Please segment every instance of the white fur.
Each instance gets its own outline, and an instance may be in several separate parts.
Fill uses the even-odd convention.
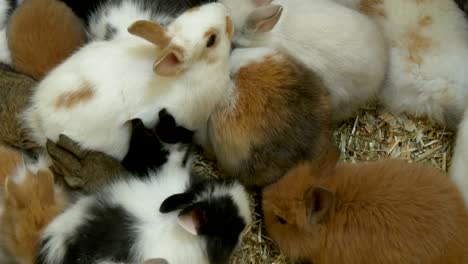
[[[422,1],[418,5],[417,1],[399,0],[384,0],[382,7],[385,17],[375,16],[374,19],[382,29],[390,47],[390,62],[388,78],[380,96],[383,103],[392,111],[396,113],[405,112],[417,116],[427,116],[440,123],[455,126],[461,118],[468,99],[468,41],[468,25],[463,13],[453,0],[433,1]],[[410,32],[417,32],[421,37],[429,40],[430,44],[429,48],[418,53],[423,61],[419,64],[410,62],[409,44],[408,37]],[[335,0],[358,9],[360,0]],[[420,27],[419,22],[426,16],[431,18],[429,25]]]
[[[468,207],[468,107],[465,112],[463,120],[460,124],[457,136],[456,143],[454,151],[454,155],[452,159],[452,164],[449,171],[450,176],[457,186],[464,197],[465,202]]]
[[[125,180],[116,182],[105,188],[102,192],[112,204],[121,206],[138,219],[138,225],[134,227],[138,234],[136,243],[132,249],[133,258],[136,262],[154,258],[163,258],[172,264],[178,264],[195,263],[199,264],[208,263],[204,239],[189,233],[177,223],[178,211],[162,214],[157,210],[164,200],[171,195],[184,192],[189,183],[191,163],[187,163],[183,168],[182,163],[185,153],[184,151],[171,151],[167,163],[154,175],[150,175],[149,179],[144,181],[136,179]],[[53,221],[45,231],[45,236],[52,235],[54,236],[47,248],[53,249],[47,259],[49,264],[58,264],[64,253],[63,241],[69,237],[74,229],[86,218],[86,209],[93,203],[95,198],[88,198],[74,205]],[[247,204],[247,196],[240,185],[234,185],[233,188],[223,191],[230,193],[237,204],[241,206],[241,212],[244,213],[243,205]],[[251,218],[248,213],[246,220]]]
[[[8,19],[8,13],[10,6],[8,1],[6,0],[0,0],[0,29],[2,29],[6,28],[7,21]]]
[[[7,37],[7,32],[6,34],[7,29],[5,28],[1,29],[0,30],[0,62],[6,64],[11,64],[11,54],[9,49]]]
[[[24,114],[25,125],[29,127],[35,140],[41,145],[45,145],[47,137],[56,142],[60,134],[65,134],[80,144],[83,148],[101,151],[121,160],[127,152],[130,135],[130,127],[127,121],[134,118],[141,118],[145,124],[154,123],[161,108],[166,108],[175,118],[180,125],[192,130],[203,129],[212,110],[217,103],[225,94],[229,80],[228,67],[228,58],[230,43],[225,31],[226,10],[222,5],[216,3],[202,6],[199,11],[184,14],[179,17],[167,28],[172,37],[172,43],[183,47],[189,63],[185,72],[175,78],[161,77],[153,72],[153,64],[161,53],[160,49],[151,43],[134,36],[128,36],[109,41],[98,41],[90,43],[52,71],[36,88],[31,100],[31,105]],[[55,103],[62,94],[77,90],[84,82],[89,83],[95,92],[91,100],[75,105],[69,109],[55,108]],[[221,40],[215,50],[211,50],[209,54],[217,58],[216,62],[209,64],[199,58],[205,50],[206,40],[202,35],[211,28],[218,29]]]
[[[277,53],[274,49],[267,47],[261,47],[257,48],[237,48],[232,51],[230,59],[230,74],[232,75],[236,73],[243,67],[250,64],[264,61],[265,57]]]
[[[43,251],[47,250],[54,253],[48,255],[48,263],[53,264],[59,264],[65,254],[65,240],[73,235],[76,228],[85,221],[88,216],[87,210],[94,201],[94,197],[85,197],[80,199],[69,209],[65,211],[54,219],[45,229],[43,236],[50,236],[50,240],[42,250]]]
[[[146,9],[146,10],[141,7],[138,1],[122,1],[117,5],[113,2],[107,3],[100,7],[98,11],[94,12],[90,18],[89,27],[89,35],[92,40],[105,40],[106,33],[108,25],[113,27],[117,30],[114,38],[118,38],[122,36],[129,36],[130,34],[127,30],[128,25],[132,24],[134,21],[143,19],[156,21],[162,24],[167,24],[174,18],[168,15],[160,15],[154,19],[152,16],[152,10]]]
[[[291,55],[321,76],[330,92],[332,104],[334,111],[334,119],[340,120],[350,116],[356,109],[374,98],[380,88],[385,76],[388,55],[383,36],[376,25],[368,18],[354,10],[345,7],[330,0],[276,0],[271,3],[284,6],[284,10],[277,24],[270,32],[253,34],[246,31],[244,23],[249,12],[254,9],[253,0],[220,0],[225,4],[230,7],[236,29],[235,42],[241,46],[251,47],[268,46],[282,50]]]

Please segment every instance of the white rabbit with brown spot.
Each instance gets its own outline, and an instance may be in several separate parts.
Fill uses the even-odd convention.
[[[311,1],[295,0],[220,0],[231,9],[235,30],[234,43],[243,47],[259,47],[266,46],[278,49],[290,55],[318,74],[323,80],[330,94],[333,112],[333,119],[337,121],[350,117],[358,108],[374,99],[382,85],[385,76],[388,55],[384,39],[379,29],[372,20],[354,10],[345,7],[330,0],[315,0]]]
[[[417,116],[426,116],[439,123],[455,128],[460,121],[468,101],[468,37],[468,24],[464,15],[453,0],[438,1],[434,0],[423,1],[413,0],[335,0],[368,15],[379,25],[384,34],[390,50],[388,76],[379,98],[387,108],[396,113],[405,113]]]
[[[158,110],[166,108],[184,128],[203,131],[210,113],[220,99],[224,97],[230,80],[228,59],[232,34],[232,28],[227,8],[218,3],[210,3],[184,13],[171,23],[166,29],[154,22],[146,21],[137,21],[129,27],[129,32],[133,34],[110,41],[98,41],[90,43],[52,71],[36,88],[31,100],[31,105],[24,114],[25,126],[29,128],[36,141],[41,145],[45,145],[47,138],[56,141],[60,134],[65,134],[85,148],[100,151],[120,160],[124,158],[128,150],[131,128],[129,120],[140,118],[147,126],[151,126],[156,122]]]

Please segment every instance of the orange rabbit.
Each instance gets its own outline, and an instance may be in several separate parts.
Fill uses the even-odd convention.
[[[264,190],[263,206],[266,229],[285,254],[294,261],[304,261],[316,264],[335,264],[339,263],[356,264],[368,263],[391,264],[399,263],[452,264],[468,263],[468,213],[461,196],[447,175],[437,169],[419,164],[411,164],[401,160],[392,160],[354,164],[336,163],[336,155],[329,155],[321,163],[301,165],[292,170],[279,181]]]
[[[8,41],[13,66],[19,71],[32,77],[37,80],[42,79],[49,71],[68,57],[84,43],[86,39],[85,28],[82,21],[77,17],[68,6],[62,2],[57,0],[25,0],[15,11],[10,18],[7,29]]]
[[[34,264],[37,252],[38,243],[42,229],[57,215],[63,210],[66,204],[66,198],[63,192],[54,185],[54,178],[52,172],[46,168],[34,168],[38,165],[31,164],[25,165],[22,156],[13,150],[0,146],[0,179],[4,187],[2,204],[3,209],[0,215],[0,236],[1,244],[12,257],[20,264]]]

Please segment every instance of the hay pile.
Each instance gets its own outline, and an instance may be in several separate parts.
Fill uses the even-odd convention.
[[[335,132],[335,137],[342,154],[341,159],[347,162],[353,162],[391,158],[401,158],[416,162],[422,162],[446,170],[449,166],[453,147],[454,133],[440,126],[432,124],[427,120],[411,118],[404,116],[395,116],[383,111],[376,107],[368,107],[350,120],[339,125]],[[232,264],[244,263],[261,264],[267,263],[276,264],[282,264],[287,263],[285,259],[274,245],[272,240],[266,236],[265,232],[262,228],[262,223],[259,215],[255,215],[255,220],[244,238],[242,249],[233,257]],[[200,158],[195,165],[195,170],[200,171],[213,177],[217,177],[220,173],[212,162]],[[256,206],[252,198],[252,210]]]

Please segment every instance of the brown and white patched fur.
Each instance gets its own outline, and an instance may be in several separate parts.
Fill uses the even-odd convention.
[[[356,11],[342,6],[330,0],[315,0],[311,1],[297,0],[220,0],[231,8],[233,20],[236,30],[234,41],[237,45],[245,47],[254,47],[267,46],[277,48],[292,56],[322,77],[330,94],[333,110],[333,120],[339,120],[348,118],[361,106],[374,99],[381,86],[385,76],[388,55],[384,39],[380,31],[373,21]]]
[[[233,83],[226,99],[219,104],[210,118],[208,128],[208,137],[213,153],[216,157],[221,168],[226,171],[229,175],[238,179],[248,186],[262,187],[275,181],[282,176],[299,161],[316,158],[322,147],[332,142],[331,124],[330,117],[331,110],[330,103],[326,88],[321,79],[317,74],[309,70],[302,64],[288,55],[271,48],[240,48],[233,51],[231,57],[231,75],[233,79]]]
[[[406,0],[336,0],[359,10],[377,22],[384,34],[390,50],[390,59],[388,77],[379,98],[387,108],[396,113],[404,112],[417,116],[427,116],[437,122],[456,128],[462,117],[468,98],[468,77],[466,73],[468,68],[468,26],[464,14],[453,0],[430,0],[426,1]]]
[[[263,197],[264,223],[269,235],[275,240],[284,254],[294,260],[300,260],[316,264],[328,264],[345,263],[349,264],[378,263],[382,264],[409,263],[457,264],[468,263],[468,214],[461,195],[445,173],[436,168],[416,163],[412,164],[402,160],[388,160],[356,164],[341,163],[334,166],[336,159],[331,158],[321,163],[307,163],[292,170],[277,183],[264,190]]]
[[[146,125],[151,126],[155,123],[160,109],[165,108],[174,116],[178,123],[189,129],[202,131],[205,127],[208,117],[217,102],[225,95],[229,79],[228,58],[232,33],[231,21],[226,8],[218,3],[210,3],[184,13],[171,23],[166,29],[154,22],[144,20],[133,23],[129,28],[130,35],[109,41],[95,41],[84,47],[50,73],[37,87],[31,101],[31,105],[24,115],[25,125],[29,128],[38,143],[44,145],[48,137],[55,142],[60,134],[65,134],[85,148],[104,152],[120,160],[127,154],[130,137],[130,119],[141,118]]]

